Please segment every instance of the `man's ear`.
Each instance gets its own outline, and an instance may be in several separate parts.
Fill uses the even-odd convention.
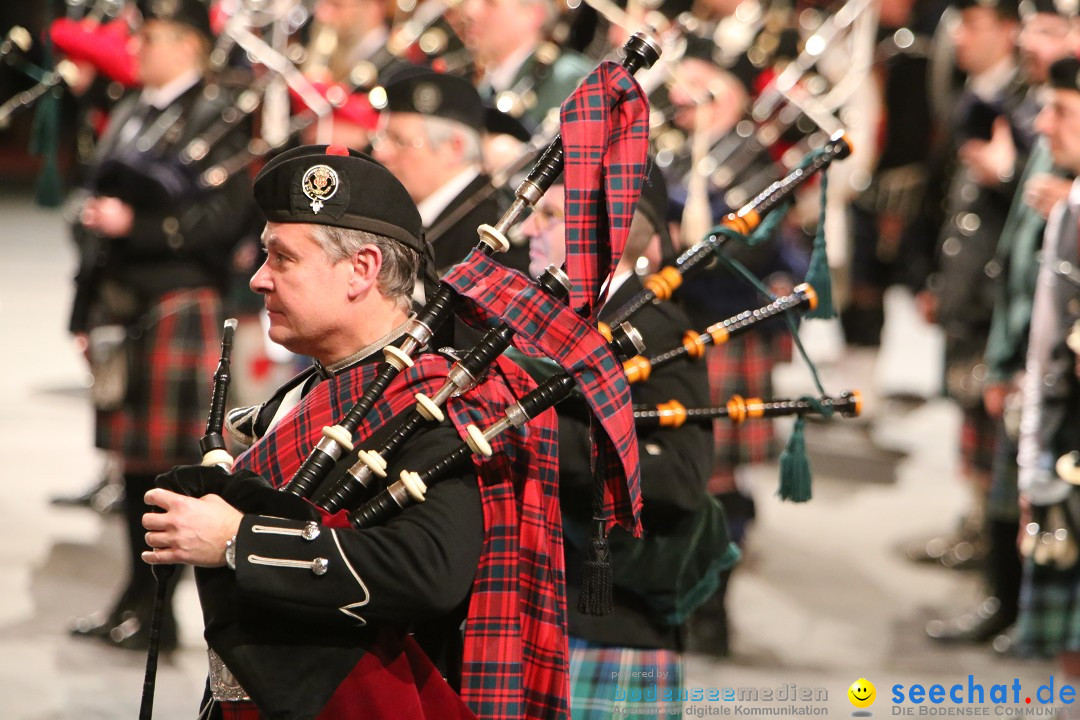
[[[348,291],[350,301],[367,293],[377,285],[377,280],[382,264],[382,256],[381,251],[376,245],[366,244],[354,253],[348,261],[352,264]]]

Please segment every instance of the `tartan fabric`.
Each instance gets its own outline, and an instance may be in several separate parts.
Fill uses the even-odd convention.
[[[980,403],[977,407],[972,408],[962,407],[961,441],[960,445],[962,465],[965,471],[986,474],[991,473],[998,437],[998,427],[994,420],[989,417]]]
[[[212,384],[220,350],[221,302],[217,292],[206,287],[170,292],[162,296],[140,319],[134,329],[129,330],[129,373],[127,393],[122,406],[115,411],[100,413],[96,439],[100,448],[118,453],[123,458],[125,470],[132,472],[161,472],[175,465],[197,463],[200,458],[198,439],[203,435],[212,391]]]
[[[607,720],[634,716],[669,717],[682,715],[682,705],[677,692],[682,685],[682,667],[680,655],[673,650],[661,649],[650,650],[596,645],[576,637],[570,637],[572,715],[574,720]],[[642,677],[639,673],[648,673],[649,677]]]
[[[1029,558],[1024,561],[1024,574],[1020,597],[1020,610],[1016,626],[1016,649],[1021,656],[1053,657],[1062,652],[1080,652],[1080,565],[1064,571],[1047,566],[1043,567],[1036,566]]]
[[[772,372],[776,363],[789,361],[791,354],[791,337],[786,333],[765,336],[751,332],[735,338],[726,343],[708,348],[706,356],[712,405],[723,405],[735,394],[766,399],[773,397]],[[738,426],[721,418],[713,423],[714,445],[714,462],[708,485],[708,493],[716,495],[735,491],[734,473],[737,466],[765,462],[777,458],[778,448],[772,419],[751,419]]]
[[[602,63],[589,74],[563,104],[560,113],[564,166],[566,269],[571,281],[570,306],[589,320],[594,320],[601,301],[601,288],[609,280],[622,253],[645,175],[648,145],[648,101],[634,78],[618,64],[609,61]]]
[[[510,430],[492,441],[494,456],[476,464],[485,524],[483,551],[472,588],[466,624],[461,697],[480,718],[495,720],[526,718],[565,720],[568,716],[568,667],[565,632],[566,619],[561,519],[558,506],[557,429],[553,410],[536,417],[525,430]],[[278,487],[290,479],[319,438],[322,426],[334,423],[356,401],[378,368],[373,363],[355,367],[317,385],[266,435],[237,460],[237,467],[260,473]],[[448,402],[447,413],[463,437],[469,422],[484,428],[499,418],[507,406],[535,385],[521,369],[502,357],[480,385]],[[434,393],[446,377],[450,362],[438,354],[418,357],[414,367],[398,375],[354,435],[360,439],[414,403],[415,392]]]
[[[598,433],[598,442],[604,445],[602,473],[606,479],[604,494],[604,515],[610,527],[617,523],[636,536],[641,534],[640,515],[641,503],[637,440],[629,388],[622,367],[597,331],[569,308],[553,299],[522,274],[496,263],[482,253],[473,251],[443,278],[455,291],[473,301],[477,307],[458,310],[467,321],[489,325],[497,321],[506,322],[515,332],[514,345],[529,356],[547,355],[574,377],[604,433]]]

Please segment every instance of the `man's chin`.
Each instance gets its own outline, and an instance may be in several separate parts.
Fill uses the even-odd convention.
[[[271,341],[293,352],[297,352],[292,347],[295,343],[295,339],[292,333],[285,328],[278,326],[271,325],[267,334]]]

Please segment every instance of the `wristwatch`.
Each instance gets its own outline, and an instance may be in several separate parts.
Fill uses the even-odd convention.
[[[236,569],[236,543],[237,537],[234,535],[226,541],[224,555],[226,566],[235,571]]]

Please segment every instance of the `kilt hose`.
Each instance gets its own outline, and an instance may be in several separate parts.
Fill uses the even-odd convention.
[[[791,360],[792,342],[788,333],[782,330],[770,335],[750,333],[735,338],[724,344],[709,347],[706,356],[712,405],[724,405],[734,393],[745,397],[771,398],[773,394],[772,372],[775,364]],[[777,458],[778,450],[772,421],[767,419],[751,419],[737,426],[724,418],[713,422],[714,444],[714,462],[708,485],[708,492],[714,496],[735,491],[734,471],[737,466],[765,462]]]
[[[176,465],[199,463],[198,439],[203,435],[212,391],[213,377],[219,357],[222,317],[221,299],[217,291],[209,288],[195,288],[169,292],[158,299],[128,331],[128,386],[122,405],[116,410],[99,414],[98,445],[103,449],[115,452],[123,459],[125,472],[161,473]]]
[[[676,717],[682,715],[682,703],[678,695],[682,687],[682,667],[680,655],[672,649],[642,649],[602,646],[571,636],[569,640],[570,660],[571,716],[574,720],[611,720],[626,717]]]

